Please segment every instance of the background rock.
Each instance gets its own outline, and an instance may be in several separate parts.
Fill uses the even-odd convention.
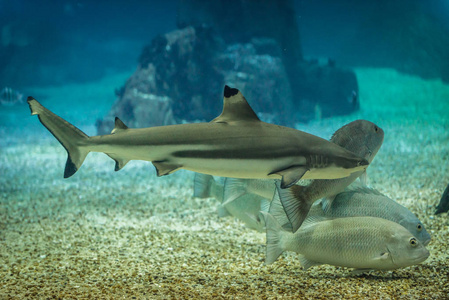
[[[295,126],[295,122],[309,120],[315,117],[325,117],[353,112],[359,107],[353,103],[354,95],[358,95],[357,81],[353,72],[336,67],[334,62],[329,65],[321,65],[312,61],[308,62],[303,59],[296,17],[291,0],[275,1],[266,1],[244,0],[234,1],[232,6],[223,0],[210,2],[198,0],[184,0],[179,3],[178,25],[181,29],[156,37],[149,46],[145,47],[140,57],[138,68],[118,94],[118,99],[107,116],[96,124],[100,134],[108,133],[112,128],[114,117],[118,116],[126,124],[131,127],[144,127],[198,121],[208,121],[220,114],[222,106],[222,91],[225,84],[240,89],[261,119],[265,121],[288,126]]]

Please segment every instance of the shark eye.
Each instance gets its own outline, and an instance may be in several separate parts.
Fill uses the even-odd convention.
[[[418,232],[422,231],[423,227],[422,224],[418,223],[416,227],[418,231]]]
[[[375,124],[374,128],[375,132],[378,132],[378,128],[379,129]]]
[[[418,240],[417,242],[416,238],[411,238],[409,241],[410,245],[414,247],[416,247],[418,244]]]

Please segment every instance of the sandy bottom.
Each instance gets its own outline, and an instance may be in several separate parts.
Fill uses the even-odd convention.
[[[369,184],[413,211],[422,221],[433,238],[428,246],[431,256],[421,265],[388,272],[378,272],[352,277],[349,269],[330,266],[319,266],[303,271],[295,253],[284,253],[273,265],[265,266],[265,235],[248,229],[240,222],[232,218],[217,218],[215,199],[196,199],[192,197],[193,172],[181,171],[167,177],[157,178],[153,166],[144,162],[130,162],[121,172],[113,172],[114,162],[103,154],[91,153],[80,171],[68,180],[62,178],[66,157],[66,152],[26,108],[26,119],[9,115],[11,123],[0,128],[0,279],[0,298],[77,298],[81,299],[184,298],[192,299],[219,298],[245,299],[252,298],[298,298],[302,297],[322,299],[339,298],[374,299],[449,299],[449,219],[446,213],[437,216],[433,213],[444,189],[449,182],[449,87],[438,81],[426,81],[387,70],[363,70],[358,71],[362,110],[351,116],[315,121],[306,125],[298,125],[300,129],[328,138],[332,132],[350,121],[362,118],[375,122],[386,131],[384,144],[368,171]],[[49,105],[51,109],[65,117],[64,113]],[[82,111],[84,106],[80,105],[75,110]],[[77,125],[76,119],[67,118]]]

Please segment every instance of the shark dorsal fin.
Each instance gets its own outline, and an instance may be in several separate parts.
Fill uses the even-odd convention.
[[[227,123],[239,121],[260,121],[256,114],[246,100],[242,94],[238,89],[232,88],[226,85],[224,89],[224,99],[223,110],[221,114],[211,122],[223,123]]]
[[[115,126],[111,133],[112,134],[128,129],[128,128],[117,116],[115,119]]]

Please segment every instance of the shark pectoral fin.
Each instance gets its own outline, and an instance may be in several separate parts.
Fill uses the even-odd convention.
[[[178,170],[183,167],[180,165],[178,165],[167,163],[163,161],[152,161],[152,162],[156,169],[158,177],[168,175]]]
[[[117,117],[115,117],[115,126],[111,133],[112,134],[114,134],[121,131],[128,129],[128,127]]]
[[[273,172],[267,175],[269,175],[276,174],[282,176],[281,183],[280,187],[283,189],[291,187],[293,185],[299,181],[304,175],[308,170],[308,168],[304,166],[292,166],[288,168],[283,170]]]
[[[210,122],[227,123],[237,121],[260,121],[256,114],[246,100],[242,94],[238,89],[232,88],[226,85],[224,89],[224,98],[223,109],[222,114]]]

